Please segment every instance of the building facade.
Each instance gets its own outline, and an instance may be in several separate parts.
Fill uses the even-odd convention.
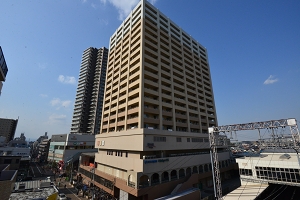
[[[298,155],[294,149],[273,149],[269,150],[267,149],[258,156],[255,157],[253,156],[237,158],[236,161],[238,163],[241,180],[242,185],[248,185],[246,184],[256,183],[260,184],[262,183],[266,184],[270,183],[290,185],[300,186],[300,180],[299,159]]]
[[[6,137],[6,142],[8,142],[14,139],[15,133],[17,127],[18,119],[14,120],[15,119],[10,119],[0,118],[0,136]]]
[[[1,83],[5,81],[8,70],[6,62],[4,56],[1,46],[0,47],[0,94],[1,96],[1,91],[3,84],[4,83]]]
[[[183,190],[195,186],[200,188],[212,186],[211,170],[209,148],[208,127],[217,126],[217,119],[209,65],[208,61],[207,50],[199,43],[146,0],[142,0],[135,8],[111,37],[103,109],[103,114],[100,134],[96,135],[95,147],[98,151],[95,156],[96,169],[94,173],[105,181],[98,182],[100,187],[116,196],[137,199],[152,199]],[[219,157],[222,168],[221,174],[222,178],[230,178],[227,172],[232,165],[229,152],[219,152]],[[87,171],[87,166],[81,166]]]
[[[37,161],[42,163],[43,162],[47,161],[48,157],[49,150],[51,139],[44,139],[38,146],[38,150]]]
[[[9,199],[10,196],[14,188],[14,184],[15,184],[17,178],[17,174],[18,170],[14,170],[10,168],[11,164],[10,163],[6,164],[2,164],[0,161],[0,193],[1,199]]]
[[[108,50],[104,47],[99,49],[90,47],[84,51],[82,59],[79,77],[77,91],[73,116],[71,128],[71,133],[86,133],[94,135],[99,133],[100,129],[102,112],[103,98],[105,84],[105,80],[107,64]]]
[[[95,139],[93,135],[87,134],[60,134],[56,135],[52,135],[48,153],[48,161],[56,161],[54,162],[64,161],[61,163],[66,163],[70,161],[74,162],[74,161],[79,159],[81,153],[84,152],[91,152],[96,151],[98,150],[94,148]]]

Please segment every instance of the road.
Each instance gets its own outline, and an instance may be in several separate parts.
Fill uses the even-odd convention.
[[[79,193],[79,195],[75,195],[77,194],[77,190],[71,185],[70,186],[69,182],[64,180],[66,178],[59,178],[49,169],[44,169],[40,164],[35,162],[31,162],[30,165],[30,170],[34,181],[35,180],[44,179],[48,177],[51,177],[51,179],[56,187],[58,189],[59,193],[64,193],[68,198],[68,200],[86,200],[86,198],[82,197],[82,192]],[[101,199],[105,199],[107,198],[103,198]],[[63,186],[67,185],[66,186],[66,187]]]
[[[45,171],[35,162],[31,162],[30,165],[30,169],[34,179],[35,178],[45,177]]]
[[[77,193],[76,189],[68,186],[69,187],[64,188],[64,186],[60,187],[58,187],[59,193],[64,193],[68,198],[69,199],[74,200],[78,200],[87,199],[85,198],[81,198],[76,195],[76,191]]]

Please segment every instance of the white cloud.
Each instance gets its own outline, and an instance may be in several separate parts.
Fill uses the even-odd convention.
[[[91,3],[91,5],[95,10],[97,8],[95,4],[93,3]]]
[[[40,94],[41,97],[46,98],[49,96],[46,94]]]
[[[264,83],[265,85],[272,84],[278,81],[277,77],[276,79],[275,76],[271,75],[268,77],[269,78],[265,80]]]
[[[60,75],[59,74],[58,80],[59,82],[69,84],[75,84],[76,82],[76,81],[75,77]]]
[[[133,8],[137,5],[140,0],[101,0],[99,1],[103,4],[106,4],[107,2],[107,1],[113,5],[118,11],[119,12],[119,16],[118,18],[119,20],[123,20],[129,15]],[[152,4],[154,4],[158,1],[156,0],[147,0]]]
[[[51,124],[51,125],[59,123],[63,123],[65,122],[67,117],[65,116],[67,115],[59,114],[51,114],[48,119],[47,124]]]
[[[148,0],[153,6],[155,4],[157,0]]]
[[[124,20],[129,14],[134,7],[135,6],[136,6],[139,1],[139,0],[108,0],[114,7],[116,7],[119,13],[119,20]],[[101,0],[101,2],[106,2],[105,0]]]
[[[38,68],[41,69],[46,69],[47,64],[43,63],[38,63]]]
[[[51,100],[50,103],[50,104],[58,109],[60,109],[62,107],[66,108],[70,106],[71,105],[71,101],[69,100],[65,100],[63,101],[58,98],[55,98]]]

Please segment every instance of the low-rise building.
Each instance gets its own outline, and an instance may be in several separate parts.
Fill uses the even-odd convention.
[[[239,199],[254,199],[262,193],[268,193],[268,188],[274,188],[274,185],[284,186],[281,188],[287,188],[296,186],[298,193],[300,190],[300,161],[298,153],[293,149],[266,149],[262,153],[246,157],[235,158],[237,163],[238,163],[241,182],[241,187],[240,187],[228,194],[225,198],[229,200],[232,199],[232,200],[239,196]],[[247,195],[243,194],[247,191]],[[284,189],[287,191],[290,189]],[[264,199],[263,197],[258,199]]]
[[[238,163],[242,184],[248,182],[271,183],[284,184],[291,185],[295,185],[300,186],[300,179],[299,158],[297,153],[292,149],[273,149],[271,150],[264,150],[259,156],[253,157],[254,156],[249,157],[245,157],[237,158],[236,161]]]
[[[1,161],[0,164],[0,195],[1,199],[9,199],[9,198],[14,187],[14,184],[16,180],[17,176],[17,170],[14,170],[10,169],[10,164],[1,164]]]
[[[84,134],[60,134],[58,135],[52,135],[48,155],[48,161],[53,161],[57,162],[61,161],[62,163],[73,162],[78,159],[81,153],[84,152],[89,152],[93,151],[95,152],[98,150],[94,148],[95,141],[95,137],[94,135]]]
[[[29,170],[31,158],[30,149],[29,147],[22,147],[24,146],[28,146],[26,142],[26,141],[17,140],[13,140],[7,145],[9,146],[0,147],[0,164],[11,164],[11,168],[9,169],[18,169],[18,177],[16,178],[21,179],[25,178],[30,175],[29,174]]]
[[[47,161],[49,150],[51,139],[44,139],[38,146],[38,150],[37,161],[42,162],[40,163]]]
[[[58,191],[55,186],[51,183],[50,179],[45,179],[43,180],[30,181],[16,182],[14,185],[14,189],[9,198],[9,200],[13,200],[18,199],[18,200],[37,199],[57,199],[58,193]]]

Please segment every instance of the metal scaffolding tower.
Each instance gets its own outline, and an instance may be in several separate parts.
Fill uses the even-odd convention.
[[[210,147],[211,159],[213,177],[214,189],[215,199],[219,200],[223,199],[222,196],[222,191],[220,175],[218,156],[217,149],[218,147],[222,147],[224,144],[223,140],[227,138],[226,135],[220,135],[220,133],[224,133],[228,132],[246,130],[253,130],[258,129],[260,138],[261,139],[260,133],[260,129],[272,129],[281,127],[284,128],[288,126],[290,127],[290,129],[293,141],[293,149],[299,149],[300,136],[298,128],[296,119],[292,118],[288,119],[273,120],[260,122],[247,123],[241,124],[229,125],[214,127],[210,127],[209,130]],[[272,134],[273,140],[276,137]]]

